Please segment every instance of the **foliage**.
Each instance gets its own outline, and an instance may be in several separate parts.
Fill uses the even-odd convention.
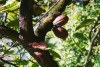
[[[66,28],[68,31],[68,38],[65,39],[67,40],[63,40],[56,37],[52,31],[52,30],[48,32],[45,38],[46,42],[48,45],[50,49],[49,50],[50,52],[53,56],[55,60],[59,63],[60,67],[76,67],[85,65],[86,61],[88,63],[88,67],[100,67],[100,5],[100,1],[98,0],[90,0],[90,2],[85,7],[82,3],[78,2],[72,3],[68,6],[66,8],[64,12],[63,13],[69,17],[69,20],[67,24],[62,27]],[[1,33],[0,35],[0,59],[2,56],[4,60],[9,61],[14,64],[18,65],[20,67],[24,67],[22,66],[29,67],[39,67],[37,63],[28,53],[21,45],[14,40],[10,40],[9,38],[2,37]],[[18,11],[20,2],[16,0],[7,0],[5,4],[2,5],[4,6],[0,6],[0,25],[4,25],[9,27],[17,31],[19,31],[18,20],[18,16],[19,12]],[[50,9],[50,5],[51,6],[56,2],[45,0],[35,0],[35,3],[36,1],[39,6],[40,4],[41,9],[42,9],[40,13],[35,15],[35,17],[33,14],[33,26],[41,17],[41,16],[45,14],[44,10],[45,11],[46,11]],[[13,65],[0,61],[0,65],[3,64],[4,64],[5,67],[9,67]],[[92,44],[92,39],[95,37],[95,38]],[[89,54],[89,51],[91,51],[91,54]],[[99,30],[99,32],[97,32],[98,30]],[[96,34],[96,37],[94,36]],[[15,46],[18,45],[20,46]],[[92,50],[91,48],[92,45]]]

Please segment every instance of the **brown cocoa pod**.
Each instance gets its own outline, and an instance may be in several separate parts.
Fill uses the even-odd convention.
[[[37,51],[33,53],[38,57],[41,58],[43,54],[41,52]]]
[[[37,42],[29,43],[33,46],[31,47],[42,50],[46,50],[47,46],[45,42],[43,41],[39,42],[35,41]],[[35,50],[33,54],[37,57],[41,59],[42,59],[43,53],[42,51],[37,50],[36,52]]]
[[[45,42],[33,42],[32,45],[33,49],[34,48],[42,49],[43,50],[47,48],[47,46]]]
[[[62,39],[66,39],[68,36],[68,31],[62,27],[54,27],[53,30],[54,34],[58,37]]]
[[[63,15],[60,15],[57,17],[56,18],[53,22],[53,25],[56,26],[61,26],[65,25],[68,21],[69,20],[68,16],[61,14]]]

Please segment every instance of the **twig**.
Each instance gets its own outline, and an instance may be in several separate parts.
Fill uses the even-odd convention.
[[[53,8],[54,8],[54,6],[61,0],[59,0],[52,6],[51,7],[40,19],[38,21],[39,23],[41,19]]]
[[[1,58],[0,59],[1,61],[8,64],[15,66],[13,67],[19,67],[15,64],[11,63],[10,62],[5,60]]]
[[[99,27],[97,26],[98,24],[99,19],[100,20],[98,16],[97,19],[97,20],[94,25],[91,29],[89,34],[89,38],[91,42],[92,32],[94,31],[92,31],[95,27]]]
[[[90,42],[90,47],[88,53],[84,66],[85,67],[87,66],[89,57],[91,53],[93,44],[96,37],[99,32],[99,29],[97,29],[97,30]]]
[[[94,25],[91,29],[89,34],[90,46],[87,57],[86,56],[86,60],[84,66],[85,67],[87,66],[89,57],[92,51],[92,46],[93,48],[94,41],[97,35],[100,31],[100,28],[98,28],[100,25],[98,23],[99,19],[99,15],[97,18],[97,20]],[[97,30],[92,36],[93,30],[92,32],[93,29]]]
[[[17,42],[17,41],[12,45],[11,46],[7,51],[6,49],[5,53],[4,51],[3,58],[4,56],[8,51],[9,53],[9,51]]]

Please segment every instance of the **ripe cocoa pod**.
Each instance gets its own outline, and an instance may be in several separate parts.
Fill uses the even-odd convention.
[[[41,58],[43,54],[41,52],[37,51],[38,52],[34,52],[34,53],[37,57]]]
[[[54,34],[58,37],[62,39],[66,39],[68,36],[68,31],[62,27],[54,27],[53,30]]]
[[[47,46],[45,42],[33,42],[32,45],[33,48],[43,49],[43,50],[47,48]]]
[[[53,25],[57,26],[61,26],[65,25],[68,21],[69,20],[68,16],[61,14],[63,15],[60,15],[57,17],[56,18],[53,22]]]
[[[31,44],[33,48],[44,50],[48,49],[47,48],[47,46],[45,42],[43,41],[39,42],[35,41],[37,42],[29,43]],[[33,54],[37,57],[41,59],[42,59],[43,53],[42,51],[37,51],[39,50],[36,51],[35,50]]]

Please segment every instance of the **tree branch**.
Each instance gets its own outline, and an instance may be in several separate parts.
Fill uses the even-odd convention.
[[[5,63],[12,65],[15,67],[19,67],[17,65],[5,60],[1,58],[0,59],[0,60],[4,62]]]
[[[24,39],[28,40],[32,40],[33,38],[34,33],[33,32],[32,19],[32,10],[33,4],[33,0],[21,0],[20,10],[19,23],[20,28],[20,32],[22,35]]]
[[[93,37],[91,38],[91,36],[92,34],[90,33],[89,38],[91,38],[90,40],[90,47],[89,48],[88,54],[86,58],[86,60],[84,65],[84,67],[87,67],[89,59],[90,56],[92,51],[93,46],[95,39],[97,35],[100,31],[99,29],[96,29],[96,32],[94,33]],[[91,30],[93,30],[93,28],[97,27],[95,25],[96,23],[94,24],[94,27],[92,28]],[[90,32],[91,32],[91,31]],[[93,32],[92,32],[93,33]]]
[[[57,5],[56,4],[52,10],[51,8],[51,10],[46,17],[45,17],[39,22],[35,25],[34,29],[36,34],[38,35],[39,39],[41,39],[41,40],[46,38],[44,37],[48,31],[50,31],[53,26],[52,21],[53,23],[53,20],[65,10],[66,6],[70,4],[72,0],[68,1],[70,0],[60,0]]]
[[[3,36],[10,37],[12,39],[17,40],[17,41],[22,43],[23,41],[23,40],[19,38],[19,33],[16,31],[12,29],[2,25],[0,25],[0,34],[5,35]]]

